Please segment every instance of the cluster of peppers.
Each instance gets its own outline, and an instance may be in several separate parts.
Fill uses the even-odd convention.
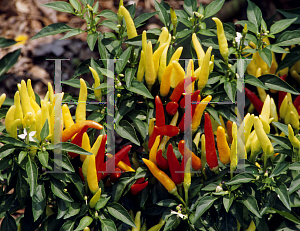
[[[158,224],[155,225],[149,229],[147,229],[146,221],[145,219],[142,226],[141,217],[141,211],[137,211],[135,217],[132,210],[130,210],[130,214],[135,223],[136,227],[134,227],[130,230],[129,228],[127,231],[159,231],[161,227],[165,224],[165,221],[161,218]]]

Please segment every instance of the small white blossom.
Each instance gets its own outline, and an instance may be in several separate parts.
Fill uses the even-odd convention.
[[[217,186],[216,189],[217,194],[218,192],[222,192],[223,190],[223,188],[221,186]]]
[[[28,134],[27,133],[27,131],[25,128],[23,131],[24,134],[22,134],[18,135],[18,137],[24,140],[26,140],[27,135],[28,135],[30,136],[29,137],[29,141],[35,142],[35,141],[32,137],[35,135],[36,131],[32,131]]]
[[[242,38],[243,37],[241,33],[237,32],[236,33],[237,37],[235,37],[235,40],[237,44],[237,48],[238,47],[240,46],[240,42]],[[244,45],[248,45],[248,44],[245,40]]]
[[[178,218],[179,216],[180,218],[185,220],[186,219],[188,218],[186,215],[176,212],[172,210],[171,209],[171,214],[176,214]]]

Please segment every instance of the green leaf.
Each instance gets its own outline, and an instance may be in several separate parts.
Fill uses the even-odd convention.
[[[258,51],[260,56],[266,64],[270,67],[271,67],[272,59],[272,54],[271,50],[267,49],[268,48],[263,48],[263,49]]]
[[[43,214],[46,204],[46,198],[45,189],[43,184],[38,184],[36,188],[35,192],[32,199],[32,210],[34,221],[34,222]]]
[[[14,152],[15,148],[14,145],[8,144],[6,145],[2,145],[4,146],[0,147],[0,159],[1,159],[9,155],[13,152]]]
[[[255,33],[257,33],[257,29],[255,25],[251,22],[246,20],[241,20],[237,22],[234,24],[239,24],[243,26],[244,28],[246,23],[247,25],[247,29],[252,32]]]
[[[118,21],[117,14],[114,12],[110,10],[106,9],[102,11],[101,11],[99,15],[100,16],[104,17],[113,21]]]
[[[137,99],[134,97],[130,97],[120,102],[120,107],[119,105],[118,111],[115,117],[115,122],[118,123],[123,117],[124,116],[129,112],[133,110],[134,110],[135,106],[137,102]]]
[[[72,79],[65,81],[61,81],[62,84],[65,84],[71,86],[75,88],[80,88],[80,79]],[[86,71],[81,71],[81,74],[88,73],[89,71],[88,65],[87,67],[87,71],[85,72]],[[87,89],[89,90],[93,90],[89,87],[89,84],[85,81],[87,85]]]
[[[186,12],[191,16],[193,16],[193,13],[192,0],[184,0],[184,2],[183,7]]]
[[[289,167],[289,163],[285,161],[281,162],[276,165],[269,178],[275,177],[276,176],[280,174],[284,174],[284,173]]]
[[[29,156],[28,155],[28,160],[26,164],[26,170],[28,179],[28,183],[30,187],[30,195],[32,198],[36,189],[37,183],[38,170],[37,169],[36,163],[29,158]]]
[[[104,231],[117,231],[117,229],[113,220],[109,219],[100,219],[100,216],[99,218],[101,222],[101,230]]]
[[[139,94],[148,98],[153,99],[153,97],[144,84],[136,80],[133,80],[131,86],[128,88],[127,89],[132,92]]]
[[[85,32],[85,31],[79,28],[74,28],[76,29],[73,29],[66,34],[62,38],[58,39],[61,40],[74,36],[78,35]]]
[[[260,77],[259,76],[259,80],[265,84],[269,89],[273,89],[275,90],[287,92],[292,94],[299,95],[299,92],[296,90],[286,82],[280,79],[278,76],[270,74],[266,74],[268,75],[264,75]]]
[[[137,70],[137,68],[126,68],[125,71],[125,77],[126,87],[129,88]]]
[[[117,74],[120,74],[124,69],[130,57],[131,52],[132,48],[133,47],[128,47],[122,54],[116,64],[116,70]]]
[[[272,122],[272,124],[276,126],[278,128],[287,136],[288,136],[288,126],[279,122]]]
[[[112,187],[112,197],[114,202],[120,201],[118,200],[121,198],[124,191],[127,186],[134,178],[134,177],[125,176],[127,177],[123,177],[119,178],[118,183],[119,184],[114,184]]]
[[[106,20],[102,21],[99,25],[102,25],[115,31],[119,30],[118,29],[117,26],[118,24],[110,20]]]
[[[114,217],[131,226],[136,228],[136,226],[130,215],[124,207],[118,203],[114,202],[113,203],[109,203],[106,207],[109,213]]]
[[[92,34],[88,34],[87,38],[87,42],[90,49],[92,52],[94,49],[94,47],[96,43],[98,37],[98,33],[94,33]]]
[[[144,13],[140,15],[136,18],[133,20],[136,28],[140,26],[141,26],[142,23],[146,21],[153,16],[159,12],[151,12],[149,13]]]
[[[278,194],[279,198],[281,201],[290,212],[291,210],[290,201],[287,189],[285,185],[286,184],[281,183],[278,187],[275,187],[275,192]]]
[[[14,192],[13,194],[9,194],[1,195],[0,200],[0,214],[4,212],[9,211],[9,208],[10,210],[12,204],[16,198],[16,194]],[[27,191],[26,194],[27,196]]]
[[[297,17],[299,18],[293,23],[296,24],[300,24],[300,20],[299,15],[300,17],[299,11],[300,7],[291,9],[284,10],[280,10],[278,9],[277,11],[287,18],[290,19]]]
[[[257,78],[254,76],[247,74],[246,73],[244,77],[245,83],[247,83],[253,86],[259,87],[263,89],[268,90],[268,88],[258,79],[260,78]]]
[[[300,162],[296,162],[296,163],[291,164],[289,168],[291,170],[298,170],[296,171],[300,170]]]
[[[67,220],[66,223],[65,221],[59,231],[72,231],[74,227],[75,223],[75,222],[71,220]]]
[[[297,47],[292,49],[290,53],[287,54],[281,62],[280,62],[276,71],[282,70],[283,69],[287,67],[290,67],[297,62],[300,58],[299,59],[300,52],[300,48],[298,45]]]
[[[244,183],[247,183],[255,179],[256,178],[252,175],[248,173],[241,173],[233,177],[230,181],[225,184],[231,186],[232,185]]]
[[[75,202],[73,203],[71,203],[66,214],[64,215],[64,219],[66,219],[72,217],[76,215],[80,212],[82,205],[82,204]]]
[[[0,76],[1,76],[7,72],[18,60],[21,50],[22,49],[18,49],[5,55],[0,61]]]
[[[200,218],[202,214],[206,211],[213,205],[214,201],[218,199],[218,197],[210,196],[205,196],[207,197],[203,197],[198,204],[195,214],[195,216],[193,222],[193,223]]]
[[[78,231],[83,230],[83,229],[91,224],[93,220],[94,219],[89,216],[86,216],[82,218],[81,219],[78,226],[77,227],[74,231]]]
[[[73,9],[75,9],[80,12],[81,10],[81,3],[80,5],[79,1],[75,0],[69,0],[71,5],[75,8]]]
[[[270,45],[265,48],[268,49],[276,53],[289,53],[289,51],[287,51],[284,49],[276,45]]]
[[[177,215],[174,214],[169,217],[168,218],[165,224],[163,231],[165,231],[170,230],[175,224],[176,226],[176,222],[180,221],[179,222],[181,221],[179,220],[178,219]]]
[[[136,129],[141,135],[143,139],[144,140],[145,140],[147,135],[148,131],[146,124],[141,120],[137,118],[131,117],[130,116],[131,120],[132,118],[133,124]]]
[[[256,32],[258,32],[258,29],[260,26],[261,25],[262,13],[258,6],[257,6],[249,0],[247,0],[248,2],[247,13],[247,17],[249,21],[253,23],[256,29]]]
[[[49,168],[48,163],[49,157],[49,153],[46,151],[39,151],[37,156],[40,162],[44,167]]]
[[[66,32],[72,30],[73,28],[69,26],[64,23],[55,23],[50,25],[49,25],[45,27],[34,36],[31,40],[37,39],[38,38],[47,36],[57,34],[64,32]],[[56,3],[55,1],[54,5]]]
[[[300,224],[300,220],[296,213],[292,212],[294,213],[284,211],[280,211],[273,208],[272,208],[275,212],[287,219],[297,224]],[[291,230],[290,228],[289,230]]]
[[[73,152],[78,154],[85,155],[92,155],[92,153],[87,151],[80,147],[74,144],[66,142],[64,142],[54,145],[49,145],[45,148],[48,150],[59,149],[63,151]]]
[[[230,192],[229,195],[225,195],[223,198],[223,204],[226,211],[228,213],[229,210],[232,203],[234,199],[234,194]]]
[[[188,37],[192,34],[192,30],[186,29],[179,31],[176,35],[176,37],[177,39],[181,38]]]
[[[27,155],[28,154],[27,151],[21,151],[19,154],[18,159],[18,163],[21,164],[21,163]]]
[[[260,218],[261,218],[258,207],[257,202],[255,198],[253,196],[249,195],[249,197],[248,195],[244,201],[243,199],[243,204],[246,206],[249,211],[250,211],[256,216]]]
[[[47,118],[41,130],[40,135],[42,141],[46,139],[45,138],[49,135],[49,123]]]
[[[68,173],[67,176],[68,180],[69,178],[70,180],[75,186],[82,197],[82,199],[85,194],[84,187],[85,186],[83,186],[81,178],[75,173]]]
[[[59,189],[53,182],[49,182],[51,183],[51,190],[53,193],[53,194],[62,199],[65,201],[69,202],[73,202],[73,200],[69,194],[70,193],[65,192],[61,189]]]
[[[270,34],[276,34],[284,30],[289,27],[292,23],[296,21],[299,18],[295,17],[297,18],[289,19],[281,19],[281,20],[274,23],[270,28]]]
[[[68,157],[64,155],[61,155],[61,159],[59,158],[55,158],[53,159],[55,164],[59,167],[61,168],[61,167],[71,172],[75,172],[75,171],[72,164],[71,163]]]
[[[102,34],[99,34],[98,41],[98,47],[99,53],[105,68],[107,68],[107,62],[108,61],[104,60],[109,58],[109,55],[105,47],[102,42],[103,36]]]
[[[17,227],[15,219],[10,215],[8,211],[6,211],[6,214],[1,224],[0,230],[3,231],[17,231],[18,228]]]
[[[289,46],[294,45],[300,43],[300,32],[299,30],[295,30],[293,31],[287,31],[281,34],[277,39],[275,45],[280,46]]]
[[[270,139],[274,141],[278,144],[285,149],[291,149],[292,147],[292,146],[288,138],[287,137],[283,137],[274,135],[267,134]]]
[[[155,8],[158,13],[159,18],[164,25],[167,26],[168,26],[169,22],[169,16],[165,8],[159,3],[155,0]]]
[[[228,82],[230,81],[225,81],[224,84],[224,88],[229,98],[232,102],[235,102],[237,88],[236,90],[236,82],[234,81]]]
[[[288,193],[288,195],[290,195],[294,192],[298,190],[300,187],[300,175],[297,175],[292,181],[289,188]]]
[[[178,204],[175,200],[171,199],[164,199],[166,200],[162,200],[156,203],[156,205],[164,207],[173,207],[178,205]]]
[[[73,7],[68,3],[60,1],[54,1],[56,2],[52,2],[45,4],[41,5],[55,10],[62,12],[70,13],[74,13]]]
[[[118,125],[117,123],[116,126],[115,131],[122,137],[129,140],[130,141],[137,145],[140,145],[140,143],[136,135],[134,128],[129,122],[125,120],[121,120]]]
[[[204,14],[204,19],[212,16],[218,12],[222,7],[225,1],[226,0],[214,0],[216,1],[212,1],[205,9]]]
[[[95,207],[95,211],[96,209],[97,211],[104,207],[110,199],[112,197],[108,197],[106,198],[100,197],[100,199],[97,203]]]
[[[0,37],[0,48],[3,48],[13,45],[17,43],[15,40],[11,39],[7,39],[3,37]]]

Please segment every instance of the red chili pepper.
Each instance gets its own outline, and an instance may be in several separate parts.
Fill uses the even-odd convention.
[[[156,133],[154,128],[153,131],[149,139],[148,143],[148,147],[149,151],[150,151],[156,139],[156,138],[159,134]]]
[[[138,184],[136,183],[131,186],[130,190],[133,195],[135,195],[139,193],[141,191],[147,187],[148,183],[148,181],[145,182],[140,184]]]
[[[178,103],[176,102],[170,101],[172,102],[169,102],[166,106],[166,110],[169,115],[175,115],[177,111],[178,107]]]
[[[107,137],[107,135],[105,134],[102,139],[100,146],[98,150],[97,155],[95,158],[96,167],[97,171],[98,173],[98,171],[103,164],[104,163],[105,153],[105,149]]]
[[[114,183],[120,178],[121,174],[121,170],[119,168],[115,168],[115,173],[111,173],[110,175],[110,179],[112,183]]]
[[[187,157],[191,156],[192,158],[192,165],[193,169],[197,171],[198,170],[200,170],[202,166],[201,159],[198,157],[190,150],[185,146],[185,142],[186,141],[182,140],[180,141],[179,141],[178,145],[178,149],[182,156],[187,155]]]
[[[199,94],[200,92],[200,90],[198,90],[194,92],[192,96],[192,116],[193,116],[198,103],[200,103],[201,97]],[[198,97],[195,97],[196,96]]]
[[[126,165],[131,166],[130,159],[129,160],[129,155],[128,154],[126,155],[122,158],[122,160]]]
[[[110,169],[114,169],[115,166],[122,160],[125,155],[127,155],[130,150],[132,146],[133,145],[128,145],[123,148],[117,153],[115,154],[115,158],[112,158],[108,160],[99,168],[98,172],[105,171]]]
[[[191,96],[191,104],[196,106],[196,102],[199,94],[200,92],[200,90],[196,90]],[[185,95],[180,101],[180,106],[181,108],[185,108]],[[194,105],[193,103],[194,101]]]
[[[79,170],[79,174],[83,182],[84,181],[85,181],[82,171],[82,167],[80,167]]]
[[[77,134],[74,139],[73,139],[71,143],[76,145],[80,147],[81,147],[82,141],[82,137],[84,132],[86,132],[89,127],[88,125],[85,125]],[[73,158],[74,158],[79,155],[77,153],[69,152],[67,153]]]
[[[287,93],[288,92],[280,91],[278,93],[278,110],[280,109],[282,102],[285,97]],[[283,80],[283,81],[287,81],[286,80],[287,75],[284,75],[279,78]]]
[[[185,81],[189,81],[187,82],[188,86],[191,82],[193,82],[198,78],[195,76],[190,77],[192,78],[186,78],[180,81],[173,91],[170,97],[170,100],[175,102],[179,102],[177,101],[179,100],[181,96],[184,91],[185,83]]]
[[[159,96],[157,95],[155,98],[156,114],[156,126],[160,127],[164,125],[165,125],[165,121],[164,108],[161,100]]]
[[[246,95],[253,105],[258,112],[259,114],[261,111],[263,106],[263,102],[256,96],[256,94],[251,91],[247,88],[245,86],[245,93]]]
[[[172,179],[175,184],[179,185],[181,184],[183,180],[181,172],[181,167],[175,154],[173,150],[172,144],[169,144],[167,151],[167,159]]]
[[[136,184],[140,184],[144,182],[145,181],[145,177],[144,177],[137,179],[135,183]]]
[[[164,169],[168,169],[169,165],[168,167],[168,163],[167,161],[162,155],[162,150],[160,149],[157,153],[156,157],[156,161],[159,168]]]
[[[300,104],[297,108],[297,111],[300,116]]]
[[[206,156],[207,164],[209,165],[210,169],[214,169],[218,167],[218,161],[216,153],[215,142],[214,137],[213,130],[210,117],[208,113],[205,113],[205,122],[204,126],[205,138]]]
[[[163,135],[171,137],[178,135],[179,131],[179,128],[177,126],[171,125],[163,125],[165,126],[157,127],[159,126],[154,126],[154,132],[157,134],[162,136]]]

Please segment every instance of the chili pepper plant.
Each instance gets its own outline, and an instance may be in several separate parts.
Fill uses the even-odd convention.
[[[0,116],[5,121],[1,127],[0,168],[0,204],[1,230],[125,230],[265,230],[300,230],[300,152],[299,129],[300,100],[298,91],[300,82],[299,29],[299,9],[292,12],[279,10],[285,18],[279,21],[265,20],[259,8],[248,0],[247,19],[234,23],[244,28],[238,33],[234,24],[221,22],[215,15],[224,4],[224,0],[216,0],[205,6],[194,1],[184,0],[183,10],[175,10],[166,2],[154,2],[156,11],[136,16],[136,5],[125,5],[120,0],[117,14],[110,10],[101,10],[96,0],[71,0],[68,2],[55,1],[42,6],[78,16],[86,21],[86,29],[73,28],[64,23],[51,24],[42,29],[32,39],[63,33],[62,40],[86,32],[89,49],[99,51],[98,59],[88,58],[77,67],[74,75],[60,83],[79,89],[79,95],[68,92],[55,92],[49,82],[47,94],[42,99],[34,92],[30,80],[19,82],[13,99],[8,99],[4,94],[0,98]],[[156,14],[164,27],[140,31],[141,27]],[[5,73],[15,62],[16,56],[10,57],[8,67],[0,60],[0,74]],[[241,102],[236,93],[245,93],[245,111],[237,111],[237,105]],[[94,84],[90,85],[80,76],[87,73],[93,76]],[[0,38],[1,47],[11,45],[13,41]],[[116,132],[122,139],[119,144],[112,143]],[[24,209],[24,214],[15,219],[13,215],[19,209]],[[99,25],[109,28],[114,32],[99,31]],[[75,105],[76,110],[70,110]]]

